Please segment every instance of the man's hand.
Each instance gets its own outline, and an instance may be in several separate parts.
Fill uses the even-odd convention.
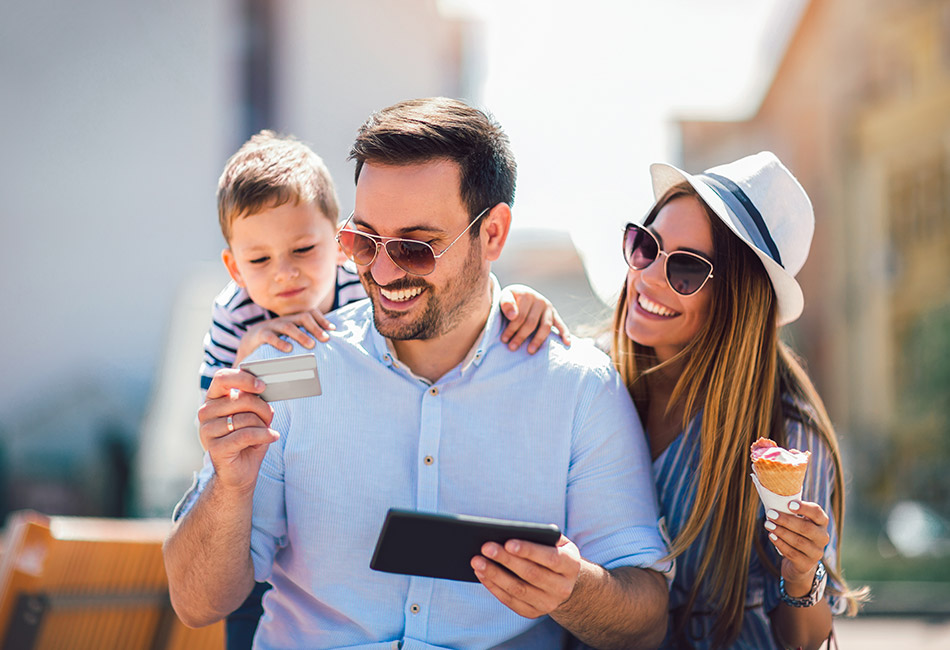
[[[529,618],[536,618],[549,614],[557,609],[571,596],[580,571],[581,561],[579,550],[572,542],[562,535],[556,546],[552,547],[518,540],[510,540],[502,546],[493,542],[486,543],[481,549],[483,555],[472,558],[471,565],[481,583],[502,603],[520,615]]]
[[[524,341],[531,337],[527,350],[531,354],[535,354],[551,332],[552,327],[556,328],[566,346],[571,344],[569,329],[551,303],[543,295],[524,285],[510,285],[502,290],[500,298],[500,309],[509,322],[502,334],[501,339],[512,351],[517,350]]]
[[[219,482],[226,488],[234,490],[253,490],[259,469],[268,445],[279,438],[279,433],[269,428],[273,415],[273,409],[259,397],[266,384],[247,372],[234,369],[223,369],[217,371],[207,392],[205,402],[198,411],[199,433],[202,447],[209,452]]]
[[[261,346],[266,343],[283,352],[288,353],[294,348],[291,343],[281,338],[282,335],[311,350],[315,345],[314,339],[324,342],[330,339],[327,332],[336,329],[319,310],[311,310],[263,321],[249,328],[242,338],[236,354],[235,366]]]

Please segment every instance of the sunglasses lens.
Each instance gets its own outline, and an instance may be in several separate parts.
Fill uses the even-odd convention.
[[[376,242],[371,238],[351,230],[342,230],[339,234],[339,243],[344,252],[351,260],[357,264],[364,265],[371,263],[376,255]]]
[[[683,253],[674,252],[670,254],[667,260],[667,278],[672,288],[681,295],[691,295],[700,289],[712,271],[712,264],[698,257]]]
[[[642,270],[657,259],[658,251],[657,242],[650,233],[641,227],[631,223],[626,228],[623,245],[624,259],[629,266],[636,270]]]
[[[408,240],[390,240],[385,244],[386,250],[393,262],[406,272],[416,275],[427,275],[434,270],[436,261],[432,248],[424,242]]]

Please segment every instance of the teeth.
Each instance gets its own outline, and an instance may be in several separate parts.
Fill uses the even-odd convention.
[[[380,289],[381,294],[390,301],[397,302],[407,301],[422,293],[423,289],[422,287],[413,287],[411,288],[398,290],[394,291],[381,288]]]
[[[638,294],[638,304],[647,312],[666,317],[678,315],[677,313],[659,304],[652,301],[642,294]]]

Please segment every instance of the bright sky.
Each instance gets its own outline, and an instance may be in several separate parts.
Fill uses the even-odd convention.
[[[570,231],[597,291],[604,297],[619,288],[625,270],[618,251],[621,225],[645,212],[652,204],[648,167],[654,161],[678,163],[679,145],[671,120],[679,116],[735,119],[754,112],[805,0],[731,0],[722,3],[697,0],[588,0],[583,3],[564,0],[442,0],[443,6],[462,7],[485,22],[485,66],[481,100],[509,133],[519,166],[515,228],[546,227]]]

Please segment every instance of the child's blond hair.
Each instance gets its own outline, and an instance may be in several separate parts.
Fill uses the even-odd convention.
[[[291,202],[295,204],[308,203],[318,207],[324,216],[335,226],[339,219],[339,203],[332,179],[322,159],[310,147],[291,136],[281,136],[270,130],[264,130],[249,139],[227,162],[219,180],[217,195],[219,223],[225,240],[230,244],[231,226],[235,219],[244,217]]]

